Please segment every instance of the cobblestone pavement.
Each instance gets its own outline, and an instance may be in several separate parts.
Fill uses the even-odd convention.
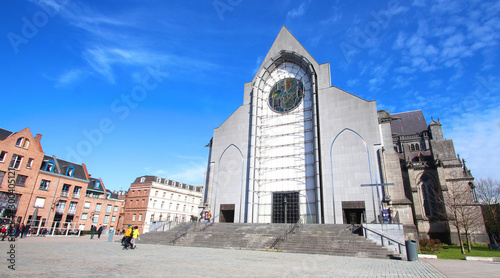
[[[120,242],[108,242],[106,237],[98,240],[87,237],[72,238],[54,237],[18,239],[15,243],[15,270],[8,269],[9,243],[0,241],[0,277],[235,277],[239,276],[250,277],[415,277],[446,277],[425,260],[411,262],[405,261],[335,256],[240,250],[232,250],[139,244],[136,250],[122,250]]]

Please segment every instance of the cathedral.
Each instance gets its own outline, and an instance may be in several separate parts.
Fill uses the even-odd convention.
[[[437,238],[447,241],[453,240],[453,226],[443,218],[441,212],[446,210],[442,193],[455,186],[468,186],[473,199],[474,178],[455,152],[452,140],[444,140],[439,119],[428,124],[420,110],[394,114],[377,108],[376,101],[369,101],[331,85],[330,63],[319,64],[292,35],[287,29],[283,27],[253,79],[244,85],[244,100],[242,105],[215,130],[211,141],[203,197],[204,211],[209,209],[216,222],[252,223],[309,223],[328,224],[401,223],[408,238]],[[475,231],[479,242],[485,237],[484,224]]]

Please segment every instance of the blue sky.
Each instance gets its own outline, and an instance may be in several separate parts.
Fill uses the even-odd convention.
[[[243,84],[251,80],[282,26],[286,26],[319,63],[331,63],[332,85],[368,100],[377,100],[378,108],[394,113],[422,109],[428,121],[440,118],[446,138],[454,140],[456,149],[476,177],[500,178],[500,57],[500,1],[494,1],[296,1],[246,1],[242,0],[190,1],[57,1],[4,1],[1,5],[0,73],[2,108],[0,127],[12,131],[19,131],[26,127],[43,135],[42,146],[47,154],[76,162],[84,162],[92,176],[102,178],[108,189],[127,189],[135,178],[142,175],[156,175],[191,184],[202,184],[208,156],[207,145],[214,131],[243,102]]]

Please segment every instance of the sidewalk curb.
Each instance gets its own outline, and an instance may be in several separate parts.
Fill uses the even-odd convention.
[[[496,257],[479,257],[465,256],[465,260],[470,261],[478,261],[495,262],[500,262],[500,258]]]

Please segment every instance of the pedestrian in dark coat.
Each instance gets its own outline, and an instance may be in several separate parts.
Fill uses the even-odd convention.
[[[91,226],[91,238],[89,239],[93,239],[93,237],[96,232],[96,226],[92,225]]]
[[[100,226],[97,232],[98,234],[98,238],[99,240],[102,233],[103,229],[102,226]]]

